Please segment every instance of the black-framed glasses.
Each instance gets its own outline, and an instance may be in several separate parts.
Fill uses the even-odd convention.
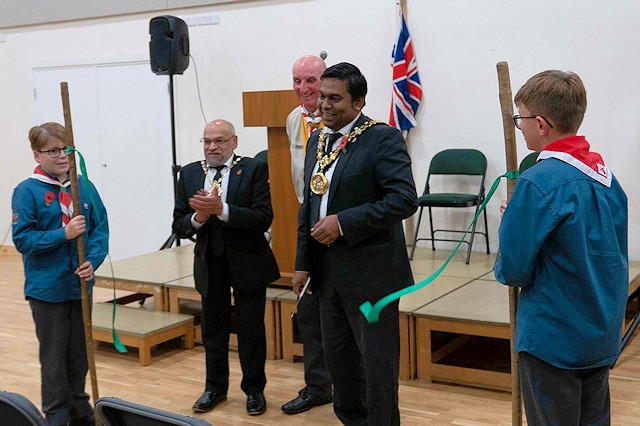
[[[67,155],[66,151],[66,147],[62,148],[54,148],[47,150],[37,150],[37,152],[41,153],[45,153],[50,156],[50,157],[55,159],[60,157],[60,154],[63,153]]]
[[[524,119],[529,119],[539,117],[543,119],[552,129],[554,127],[553,126],[545,117],[540,115],[532,116],[526,116],[514,115],[513,118],[514,124],[517,129],[521,130],[521,126],[523,118]]]
[[[235,135],[235,134],[226,139],[217,139],[213,140],[205,139],[204,137],[200,139],[200,142],[206,146],[208,146],[212,144],[212,143],[216,145],[221,145],[227,142],[232,139]]]

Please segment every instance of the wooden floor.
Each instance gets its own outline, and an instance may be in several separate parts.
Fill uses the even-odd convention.
[[[191,406],[204,388],[204,349],[198,345],[192,350],[183,350],[178,343],[169,343],[157,347],[152,354],[152,365],[145,367],[140,366],[135,348],[125,355],[117,353],[108,343],[96,346],[95,357],[100,396],[111,396],[180,414],[200,417],[215,425],[266,425],[282,423],[297,425],[339,425],[330,405],[316,408],[306,413],[288,417],[279,410],[282,404],[295,396],[303,384],[303,366],[301,362],[289,363],[282,360],[267,361],[266,372],[268,381],[265,393],[269,409],[263,416],[249,417],[245,410],[245,397],[239,386],[241,375],[237,354],[230,353],[230,387],[227,401],[211,412],[197,415],[191,411]],[[40,389],[38,345],[28,304],[23,297],[23,275],[21,259],[12,248],[0,247],[0,372],[0,390],[21,393],[40,408]],[[507,425],[511,423],[511,394],[465,387],[440,384],[421,385],[415,381],[401,382],[399,393],[401,420],[404,425]],[[628,346],[611,373],[612,425],[640,425],[640,340],[636,337]],[[96,288],[95,301],[108,300],[113,295],[110,290]],[[86,392],[91,393],[91,386],[87,378]],[[487,256],[474,253],[472,259],[476,256]]]

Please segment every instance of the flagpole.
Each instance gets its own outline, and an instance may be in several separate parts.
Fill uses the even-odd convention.
[[[414,215],[404,220],[405,230],[405,241],[406,245],[411,245],[413,242],[413,237],[415,230],[415,220]],[[400,0],[395,2],[400,9],[399,13],[406,19],[404,11],[406,10],[406,0]],[[411,149],[410,140],[409,136],[410,132],[406,130],[406,135],[403,130],[403,135],[406,143],[407,151],[411,157]]]

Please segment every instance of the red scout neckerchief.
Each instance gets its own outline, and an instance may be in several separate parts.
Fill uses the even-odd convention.
[[[62,227],[66,226],[73,215],[73,205],[71,196],[68,190],[70,183],[68,176],[64,183],[60,183],[58,180],[51,177],[44,171],[40,165],[35,168],[34,174],[29,177],[51,185],[60,187],[59,198],[60,207],[62,212]]]
[[[317,108],[315,117],[312,117],[303,105],[301,105],[302,111],[302,125],[301,132],[302,130],[303,149],[306,154],[306,148],[307,142],[309,138],[317,128],[323,128],[321,113]]]
[[[589,151],[590,147],[584,136],[572,136],[560,139],[547,145],[540,153],[538,157],[538,161],[548,158],[556,158],[573,166],[588,176],[608,187],[611,187],[612,175],[609,169],[605,166],[604,161],[599,153]]]

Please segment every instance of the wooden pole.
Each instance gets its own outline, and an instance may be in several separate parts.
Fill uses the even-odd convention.
[[[497,69],[499,88],[499,97],[501,106],[505,147],[507,171],[518,170],[517,152],[515,140],[515,127],[513,121],[513,104],[508,64],[507,62],[498,62]],[[515,351],[515,339],[516,319],[519,290],[517,287],[509,287],[510,336],[511,358],[512,398],[512,425],[522,425],[522,406],[521,391],[518,372],[519,372],[519,362],[517,353]],[[507,202],[510,198],[515,184],[515,179],[507,179]]]
[[[81,288],[81,297],[87,359],[89,367],[92,389],[92,393],[94,405],[99,398],[93,346],[91,318],[91,303],[89,295],[87,283],[84,279],[79,279]],[[73,134],[67,82],[60,82],[66,133],[66,144],[75,150]],[[69,170],[73,208],[73,216],[78,215],[81,210],[80,206],[75,156],[75,152],[69,154]],[[77,236],[78,259],[79,265],[85,264],[86,259],[83,234]]]

